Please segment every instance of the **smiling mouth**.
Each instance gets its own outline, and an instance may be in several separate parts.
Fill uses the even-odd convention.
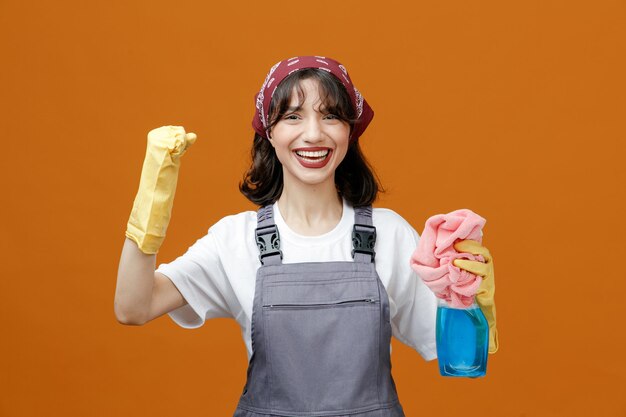
[[[308,151],[299,150],[293,151],[297,156],[302,159],[309,162],[319,162],[324,160],[330,153],[330,149],[324,149],[326,150]]]

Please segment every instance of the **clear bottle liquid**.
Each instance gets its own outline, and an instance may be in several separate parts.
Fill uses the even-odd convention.
[[[445,300],[439,299],[438,303],[436,323],[436,337],[439,368],[441,376],[470,377],[480,377],[486,374],[489,338],[489,331],[488,322],[476,302],[466,308],[454,308],[449,306]]]

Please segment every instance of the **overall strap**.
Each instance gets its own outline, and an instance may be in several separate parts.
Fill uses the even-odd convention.
[[[267,205],[257,210],[257,227],[255,231],[257,245],[259,249],[259,259],[263,265],[278,264],[282,264],[282,252],[280,249],[280,236],[273,217],[273,205]],[[374,262],[375,255],[376,229],[373,225],[372,218],[372,209],[370,205],[365,207],[355,207],[355,222],[353,227],[352,238],[353,245],[352,256],[356,262],[367,263]]]
[[[355,223],[353,228],[352,239],[353,245],[352,256],[355,262],[368,263],[374,262],[375,254],[374,250],[376,239],[376,229],[373,225],[372,218],[372,206],[365,206],[363,207],[355,207]]]
[[[257,214],[257,228],[255,229],[256,241],[260,254],[258,255],[262,265],[276,264],[277,265],[282,264],[282,253],[280,249],[280,240],[279,233],[274,221],[273,212],[273,205],[269,204],[258,209]]]

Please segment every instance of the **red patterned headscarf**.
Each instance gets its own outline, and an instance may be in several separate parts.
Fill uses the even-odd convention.
[[[354,141],[364,132],[374,115],[373,111],[357,89],[352,83],[345,67],[338,62],[330,58],[321,56],[300,56],[290,58],[277,63],[270,69],[260,90],[255,96],[256,110],[252,123],[253,129],[261,136],[267,139],[269,122],[268,115],[271,99],[277,87],[283,79],[295,71],[306,68],[319,68],[332,74],[341,81],[350,96],[357,118],[355,125],[351,134],[350,140]]]

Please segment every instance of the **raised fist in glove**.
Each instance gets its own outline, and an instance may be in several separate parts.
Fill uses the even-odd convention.
[[[476,255],[482,255],[486,262],[474,261],[466,259],[457,259],[453,260],[453,265],[463,269],[473,274],[481,276],[482,280],[475,297],[476,301],[487,320],[489,325],[489,354],[495,353],[498,349],[498,337],[496,325],[496,310],[494,297],[495,291],[495,287],[493,263],[493,259],[488,249],[475,240],[463,240],[454,244],[455,251],[469,253]]]
[[[152,130],[148,133],[146,154],[143,165],[139,187],[127,225],[126,237],[136,242],[140,250],[148,255],[157,253],[165,237],[167,227],[170,219],[180,166],[180,158],[195,141],[197,136],[193,133],[186,133],[183,127],[177,126],[164,126]]]

